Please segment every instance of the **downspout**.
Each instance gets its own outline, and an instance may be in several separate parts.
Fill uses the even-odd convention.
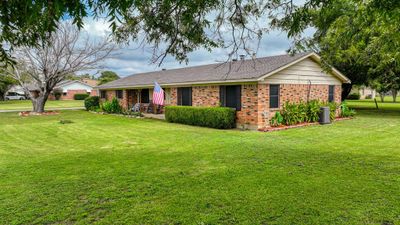
[[[307,100],[307,104],[309,102],[311,91],[311,80],[308,80],[308,87]]]

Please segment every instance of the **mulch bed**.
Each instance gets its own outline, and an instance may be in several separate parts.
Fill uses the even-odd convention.
[[[307,127],[305,126],[319,125],[319,123],[317,122],[310,123],[304,122],[306,123],[301,123],[293,125],[288,126],[284,125],[283,125],[276,127],[267,127],[258,129],[258,131],[267,132],[277,131],[290,129],[292,128]],[[343,118],[339,117],[334,120],[337,121],[347,120],[354,119],[351,117],[345,117]]]
[[[21,112],[20,111],[19,116],[25,117],[30,116],[35,116],[50,115],[57,115],[61,113],[58,111],[48,111],[41,113],[34,112],[28,111],[24,111],[26,112]]]

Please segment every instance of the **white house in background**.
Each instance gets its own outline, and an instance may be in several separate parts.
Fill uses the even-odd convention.
[[[369,98],[374,99],[376,96],[376,90],[373,89],[369,87],[365,86],[355,86],[357,87],[353,87],[352,93],[358,93],[360,95],[360,99],[367,99]]]
[[[86,93],[92,96],[96,96],[97,92],[93,87],[97,85],[97,81],[84,79],[85,80],[67,80],[60,83],[54,88],[62,90],[63,95],[62,93],[61,99],[64,100],[73,100],[75,94],[84,94]]]

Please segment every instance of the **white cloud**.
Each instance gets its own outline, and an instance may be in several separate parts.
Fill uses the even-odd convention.
[[[189,61],[188,65],[179,63],[172,57],[167,57],[161,67],[155,64],[150,64],[151,53],[144,50],[135,48],[136,45],[133,44],[129,46],[123,46],[113,58],[108,59],[104,62],[102,70],[112,70],[121,76],[125,76],[143,72],[161,70],[161,68],[165,68],[169,69],[182,67],[199,65],[225,61],[227,58],[227,50],[223,49],[215,49],[211,52],[201,49],[189,54]],[[273,55],[282,54],[290,47],[291,41],[289,40],[284,32],[272,31],[270,33],[266,34],[261,41],[257,55],[257,57],[269,56]],[[99,20],[87,19],[85,22],[84,31],[91,37],[95,39],[98,38],[103,38],[110,35],[111,31],[109,27],[109,23],[105,20]]]

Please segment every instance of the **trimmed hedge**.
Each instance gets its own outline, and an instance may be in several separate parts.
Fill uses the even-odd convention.
[[[88,110],[93,110],[93,111],[97,110],[100,106],[100,100],[99,96],[91,96],[87,97],[84,101],[84,105],[86,109],[86,110],[90,111]]]
[[[199,126],[215,128],[220,129],[227,129],[235,127],[236,111],[234,109],[225,107],[203,107],[181,106],[165,106],[165,117],[168,122],[185,124]]]
[[[83,100],[87,98],[88,96],[89,98],[89,94],[75,94],[74,96],[74,100]]]

